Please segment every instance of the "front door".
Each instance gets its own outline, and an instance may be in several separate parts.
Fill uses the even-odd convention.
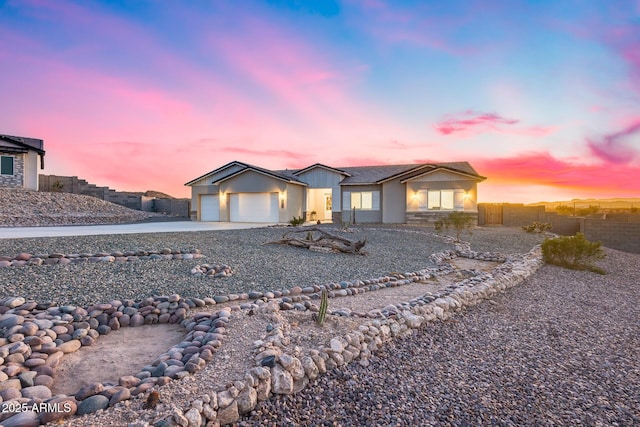
[[[332,220],[332,195],[329,193],[325,193],[324,197],[325,201],[324,205],[325,209],[325,214],[324,216],[326,220]]]

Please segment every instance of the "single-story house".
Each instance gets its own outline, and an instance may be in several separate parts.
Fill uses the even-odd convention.
[[[43,148],[43,140],[39,139],[5,135],[0,134],[0,186],[22,188],[38,190],[38,162],[41,170],[44,168],[44,159],[45,151]]]
[[[317,163],[299,170],[271,170],[237,161],[233,161],[184,184],[191,187],[192,194],[190,215],[193,220],[208,221],[287,223],[294,217],[302,216],[309,221],[365,223],[419,223],[439,218],[453,211],[464,211],[477,215],[477,184],[487,178],[478,174],[468,162],[434,163],[336,168]]]

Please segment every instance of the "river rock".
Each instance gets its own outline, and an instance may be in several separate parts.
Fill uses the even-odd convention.
[[[80,402],[77,409],[77,414],[82,415],[97,412],[98,410],[105,409],[109,406],[109,398],[102,395],[93,395]]]

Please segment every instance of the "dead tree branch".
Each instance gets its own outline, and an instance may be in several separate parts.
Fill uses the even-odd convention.
[[[315,250],[321,249],[337,252],[358,254],[365,255],[361,250],[366,245],[366,238],[363,240],[350,240],[341,236],[335,235],[317,227],[306,227],[304,228],[289,231],[283,235],[282,239],[277,240],[264,243],[265,244],[283,244]],[[300,237],[300,234],[305,235]]]

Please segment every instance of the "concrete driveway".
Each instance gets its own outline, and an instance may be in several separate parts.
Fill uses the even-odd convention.
[[[228,230],[255,228],[268,226],[274,224],[256,223],[205,222],[179,221],[172,221],[168,222],[157,222],[109,225],[83,225],[61,226],[26,227],[0,227],[0,239],[13,238],[24,238],[70,236],[91,235],[120,234],[151,233],[203,231]]]

